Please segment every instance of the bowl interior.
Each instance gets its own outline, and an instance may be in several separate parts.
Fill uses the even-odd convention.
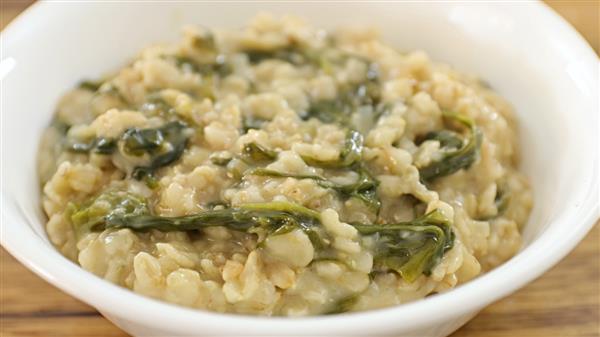
[[[401,50],[423,49],[433,60],[446,62],[463,71],[479,75],[515,106],[520,124],[522,169],[532,181],[535,207],[524,232],[524,249],[554,226],[579,226],[575,223],[558,222],[584,203],[596,174],[594,146],[597,142],[597,106],[593,106],[599,85],[588,70],[587,55],[577,62],[577,57],[562,41],[573,37],[553,26],[533,25],[522,31],[532,11],[541,9],[538,4],[523,4],[520,11],[503,4],[487,5],[481,4],[349,3],[342,6],[338,3],[268,3],[236,4],[198,3],[109,3],[46,3],[39,5],[27,14],[27,20],[18,21],[3,33],[4,48],[0,65],[2,81],[2,180],[3,211],[10,212],[14,221],[3,226],[30,226],[38,236],[31,244],[45,243],[40,252],[50,249],[43,227],[45,220],[40,208],[40,187],[36,177],[35,156],[41,131],[47,126],[59,96],[83,78],[93,78],[123,65],[143,47],[151,43],[176,40],[182,24],[195,23],[210,27],[239,27],[256,13],[265,10],[276,13],[301,15],[314,25],[326,28],[351,25],[375,25],[381,29],[384,39]]]

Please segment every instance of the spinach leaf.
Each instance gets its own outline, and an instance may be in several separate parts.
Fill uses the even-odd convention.
[[[430,134],[431,139],[439,140],[442,145],[448,149],[441,160],[434,162],[419,170],[422,181],[429,183],[440,177],[446,176],[454,173],[462,169],[467,169],[474,163],[478,156],[482,140],[482,133],[473,121],[461,115],[450,112],[444,112],[443,116],[447,119],[454,121],[469,129],[469,135],[467,141],[461,141],[461,145],[457,148],[459,140],[455,133],[447,132],[439,132]]]
[[[496,214],[492,215],[480,217],[476,219],[482,221],[487,221],[492,220],[499,217],[503,215],[503,214],[507,209],[509,205],[511,197],[506,184],[502,184],[497,187],[496,195],[494,201],[496,208]]]
[[[338,94],[336,98],[329,100],[319,100],[312,103],[303,119],[316,118],[325,123],[334,123],[350,127],[358,127],[352,124],[352,115],[356,113],[362,107],[371,106],[375,111],[379,105],[381,95],[378,82],[379,76],[376,64],[371,62],[364,82],[356,84],[343,86],[338,88]],[[374,116],[379,117],[376,113]]]
[[[112,154],[116,150],[117,146],[117,142],[115,139],[103,137],[99,137],[86,142],[78,141],[66,140],[64,147],[68,151],[78,153],[87,153],[92,152],[100,154]]]
[[[497,209],[497,213],[495,217],[501,216],[507,209],[510,203],[511,196],[509,191],[508,191],[507,187],[503,187],[505,188],[499,188],[496,195],[495,200],[495,204]]]
[[[252,163],[261,163],[272,162],[277,158],[278,154],[276,151],[270,150],[254,142],[249,143],[245,144],[242,150],[242,160]]]
[[[209,158],[212,164],[219,166],[226,166],[233,158],[230,153],[224,152],[217,152],[210,155]]]
[[[164,142],[163,133],[158,129],[146,129],[132,128],[125,131],[121,138],[124,150],[128,155],[139,156],[143,155],[145,153],[156,151],[161,147]]]
[[[186,147],[189,136],[185,131],[187,127],[185,123],[178,121],[172,121],[156,129],[152,128],[147,129],[133,128],[127,129],[118,140],[114,139],[99,137],[86,142],[68,142],[64,145],[68,151],[83,153],[95,152],[102,154],[113,154],[118,148],[117,143],[121,143],[123,151],[126,155],[139,156],[148,154],[150,158],[150,163],[146,166],[138,166],[134,168],[132,175],[136,180],[146,179],[150,184],[153,173],[158,169],[162,167],[167,166],[179,159]]]
[[[101,86],[104,83],[101,81],[83,80],[78,84],[78,88],[94,92],[98,91]]]
[[[442,130],[440,131],[433,131],[428,133],[422,137],[417,137],[416,144],[419,145],[425,141],[430,140],[436,140],[440,142],[440,146],[444,148],[453,149],[458,149],[463,146],[463,141],[460,136],[460,135],[455,132],[448,130]]]
[[[360,297],[360,294],[356,294],[354,295],[348,296],[337,301],[333,304],[333,308],[323,314],[327,315],[338,314],[347,312],[351,310],[353,306],[357,303]]]
[[[379,182],[363,167],[357,167],[358,179],[353,183],[344,185],[338,184],[319,175],[312,175],[294,174],[281,172],[264,168],[257,168],[249,171],[245,175],[254,175],[259,176],[304,179],[309,179],[313,180],[320,186],[327,189],[331,189],[335,191],[345,198],[356,198],[363,202],[374,213],[378,214],[381,207],[381,202],[377,197],[376,192]]]
[[[78,237],[80,237],[86,233],[102,228],[105,224],[106,218],[111,216],[128,217],[137,216],[150,213],[145,199],[136,195],[127,192],[113,191],[108,191],[88,201],[81,205],[69,204],[68,209],[69,217]]]
[[[257,50],[259,49],[251,50],[246,50],[242,52],[247,55],[248,59],[251,64],[257,64],[270,59],[275,59],[283,61],[290,63],[294,65],[300,65],[305,64],[311,61],[306,52],[297,46],[288,46],[288,47],[270,50]]]
[[[355,86],[351,86],[346,89],[340,88],[341,91],[335,99],[329,100],[320,100],[312,103],[303,119],[317,118],[324,123],[334,123],[347,126],[351,126],[352,116],[361,106],[371,106],[375,107],[379,101],[379,89],[376,83],[370,81]]]
[[[268,203],[249,203],[234,208],[214,209],[191,215],[176,217],[165,217],[148,214],[134,214],[130,215],[116,214],[109,214],[104,217],[105,228],[130,228],[134,230],[143,230],[154,229],[162,231],[183,231],[198,230],[209,227],[218,226],[224,226],[233,230],[254,233],[264,232],[268,235],[278,235],[290,232],[295,229],[299,229],[306,233],[315,247],[321,247],[325,244],[322,231],[319,227],[319,213],[299,205],[287,202],[270,202]]]
[[[374,254],[374,267],[379,269],[396,271],[404,279],[409,282],[415,281],[421,274],[430,275],[431,271],[441,260],[444,253],[453,247],[454,241],[454,234],[450,227],[450,221],[437,209],[411,221],[392,224],[351,224],[364,236],[372,235],[375,241]]]
[[[364,144],[364,140],[362,135],[358,132],[354,130],[348,130],[343,147],[337,159],[324,161],[308,156],[302,156],[303,159],[308,165],[325,168],[347,168],[361,161]]]
[[[159,92],[155,92],[146,96],[145,102],[138,109],[145,114],[151,116],[159,116],[168,119],[177,114],[174,108],[164,100]]]
[[[299,229],[305,232],[317,250],[325,251],[332,241],[323,230],[319,213],[305,207],[287,202],[250,203],[231,208],[213,209],[194,214],[176,217],[154,216],[143,198],[124,192],[107,192],[80,206],[70,205],[70,218],[78,233],[82,233],[110,228],[129,228],[138,232],[152,229],[162,231],[193,231],[214,226],[224,226],[232,230],[254,233],[265,233],[266,236],[287,233],[295,229]],[[373,238],[374,268],[380,271],[395,271],[408,282],[413,282],[422,274],[429,275],[431,271],[441,260],[444,253],[454,246],[454,234],[450,227],[450,222],[437,209],[412,221],[392,224],[351,224],[364,237]]]
[[[176,161],[180,158],[186,148],[189,136],[185,131],[187,126],[183,122],[177,121],[172,121],[157,129],[141,129],[133,128],[126,131],[122,138],[124,142],[123,148],[126,153],[146,153],[150,155],[150,164],[146,166],[139,166],[134,168],[132,175],[135,179],[140,180],[146,177],[151,177],[157,169],[167,166]]]
[[[199,73],[205,76],[213,75],[217,75],[221,77],[224,77],[232,73],[232,67],[226,62],[226,58],[222,55],[218,55],[214,60],[214,62],[208,63],[200,63],[188,57],[176,55],[169,58],[174,62],[176,66],[183,70],[185,72]]]

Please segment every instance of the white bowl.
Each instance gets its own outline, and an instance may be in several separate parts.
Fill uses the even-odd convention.
[[[543,4],[530,2],[517,4],[455,2],[442,4],[406,3],[220,3],[78,3],[37,3],[17,19],[1,34],[3,46],[0,65],[2,122],[2,245],[26,266],[57,287],[95,307],[118,326],[135,336],[232,335],[329,335],[393,334],[397,336],[445,336],[462,325],[488,304],[513,292],[540,275],[564,257],[586,234],[598,216],[598,57],[573,29]],[[535,195],[535,207],[524,233],[524,246],[520,253],[502,266],[452,291],[400,306],[350,314],[292,319],[228,315],[183,308],[141,296],[97,278],[61,256],[50,244],[45,234],[35,167],[35,155],[41,131],[49,122],[59,95],[83,78],[91,78],[117,68],[151,42],[176,40],[181,24],[198,23],[211,27],[238,27],[260,10],[303,15],[315,25],[328,28],[351,24],[373,24],[381,27],[385,39],[402,50],[423,49],[435,60],[447,62],[462,70],[479,74],[516,107],[521,127],[523,169],[531,179]]]

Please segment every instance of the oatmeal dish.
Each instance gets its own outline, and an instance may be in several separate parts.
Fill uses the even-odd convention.
[[[122,68],[99,79],[82,81],[60,99],[51,125],[45,130],[40,144],[38,164],[48,237],[61,253],[93,274],[143,295],[180,305],[219,312],[276,316],[300,316],[343,313],[397,305],[449,290],[472,279],[511,258],[521,248],[520,228],[526,223],[533,201],[528,181],[518,170],[517,126],[511,106],[480,79],[431,60],[423,51],[405,52],[383,43],[375,29],[341,29],[329,31],[313,28],[297,17],[277,17],[259,15],[240,30],[224,30],[195,26],[185,27],[180,42],[147,47]]]

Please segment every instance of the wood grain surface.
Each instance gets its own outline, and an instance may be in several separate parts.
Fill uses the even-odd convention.
[[[485,309],[469,323],[454,333],[451,337],[567,337],[600,336],[600,220],[589,234],[568,257],[538,279],[519,291]],[[129,336],[101,316],[96,310],[53,287],[22,266],[4,250],[0,248],[0,336],[27,336],[110,337]],[[547,1],[550,5],[574,25],[598,53],[599,43],[599,0],[589,1]],[[0,24],[2,28],[33,1],[0,0]]]

